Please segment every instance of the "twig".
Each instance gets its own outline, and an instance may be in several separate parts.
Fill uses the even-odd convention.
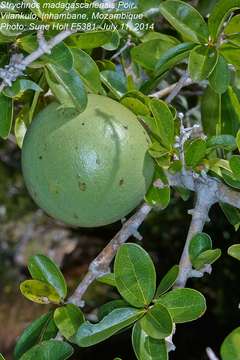
[[[133,44],[130,37],[129,37],[127,41],[123,47],[110,58],[110,60],[113,60],[120,56],[123,52],[133,45]]]
[[[219,360],[219,358],[218,358],[210,347],[208,347],[207,349],[206,347],[206,352],[208,356],[209,360]]]
[[[178,95],[181,90],[189,80],[189,76],[187,72],[184,72],[180,79],[172,91],[168,96],[166,99],[167,104],[168,103],[171,103],[176,96]]]
[[[138,231],[139,226],[140,226],[150,212],[152,208],[148,205],[144,203],[140,208],[129,220],[124,223],[122,228],[107,245],[100,253],[92,262],[89,267],[88,273],[84,277],[76,289],[73,295],[69,298],[68,302],[81,306],[83,305],[82,298],[83,295],[94,280],[103,274],[109,272],[109,268],[110,264],[114,257],[119,247]]]
[[[38,33],[38,40],[40,40],[38,48],[33,52],[24,58],[22,54],[16,54],[11,57],[10,63],[0,70],[0,76],[3,80],[0,86],[0,94],[6,86],[11,86],[12,84],[18,77],[23,75],[23,73],[29,65],[46,53],[49,53],[51,50],[53,48],[75,32],[76,31],[66,30],[61,32],[54,37],[48,41],[43,40],[43,34]]]
[[[178,84],[178,82],[175,83],[167,87],[149,95],[150,97],[159,98],[165,98],[163,97],[167,96],[173,92]],[[193,84],[193,81],[188,77],[184,83],[183,85],[182,83],[181,89],[179,91],[184,87],[188,86]],[[169,102],[173,101],[171,100],[172,101],[167,101]],[[174,98],[176,96],[175,94]]]

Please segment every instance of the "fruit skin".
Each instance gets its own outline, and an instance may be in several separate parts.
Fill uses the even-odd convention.
[[[140,203],[152,181],[154,170],[153,161],[147,152],[149,140],[148,135],[139,123],[135,115],[125,107],[117,102],[104,96],[89,94],[88,99],[88,105],[85,111],[79,115],[74,109],[60,108],[59,104],[52,103],[36,116],[26,134],[22,150],[22,168],[26,185],[34,201],[51,216],[73,226],[88,227],[95,227],[110,224],[124,217]]]

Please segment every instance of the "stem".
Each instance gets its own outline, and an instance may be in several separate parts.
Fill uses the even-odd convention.
[[[122,228],[106,246],[92,262],[89,267],[89,271],[88,272],[78,286],[73,294],[69,299],[68,302],[73,303],[79,306],[82,306],[82,297],[88,288],[93,282],[94,280],[105,273],[109,272],[109,267],[119,247],[124,243],[132,236],[134,236],[137,232],[139,227],[145,219],[152,209],[152,207],[144,203],[139,209],[129,220],[125,222]]]
[[[204,183],[200,182],[196,184],[196,203],[194,208],[191,212],[192,218],[187,237],[185,244],[179,264],[180,268],[178,279],[176,283],[175,287],[181,288],[185,287],[188,278],[192,277],[192,266],[189,255],[189,245],[194,235],[202,231],[206,222],[208,221],[208,214],[211,207],[217,200],[216,197],[216,189],[208,188],[209,184],[208,182]]]
[[[182,88],[186,85],[187,81],[189,81],[189,77],[188,72],[184,72],[180,79],[176,84],[174,88],[167,98],[166,97],[166,102],[169,103],[171,103],[176,96],[178,95]]]

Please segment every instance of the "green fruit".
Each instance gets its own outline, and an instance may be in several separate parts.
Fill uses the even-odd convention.
[[[133,113],[121,104],[107,97],[96,95],[88,95],[88,107],[83,113],[79,114],[73,109],[60,108],[58,103],[52,103],[37,115],[26,134],[23,145],[22,154],[22,163],[23,173],[28,190],[37,204],[53,217],[71,225],[85,227],[96,227],[112,223],[122,218],[130,212],[141,202],[152,180],[154,169],[153,162],[147,152],[149,140],[148,136]]]

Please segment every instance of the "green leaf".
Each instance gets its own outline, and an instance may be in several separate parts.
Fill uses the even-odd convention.
[[[27,90],[31,90],[40,92],[43,91],[39,85],[30,80],[26,79],[18,79],[11,85],[13,86],[5,88],[3,92],[5,96],[12,97],[10,98],[19,97]]]
[[[240,68],[239,58],[240,54],[240,47],[238,43],[235,44],[234,41],[230,43],[229,42],[225,43],[222,44],[219,50],[220,51],[220,55],[221,53],[227,61],[229,63],[233,65],[234,65],[235,68],[239,70]]]
[[[113,310],[112,312],[103,318],[100,322],[96,324],[92,324],[88,321],[81,325],[76,335],[73,340],[76,344],[82,347],[86,347],[91,346],[103,341],[122,329],[127,327],[132,324],[144,314],[144,310],[127,307]]]
[[[0,354],[0,360],[5,360],[5,359],[1,353]]]
[[[11,130],[13,117],[13,100],[7,97],[2,94],[0,94],[0,106],[1,110],[0,119],[0,137],[3,137],[1,138],[6,139],[9,135]]]
[[[240,360],[240,354],[239,350],[240,346],[240,327],[238,327],[227,336],[223,343],[221,347],[221,354],[222,360]]]
[[[224,57],[220,55],[218,59],[217,63],[214,69],[209,78],[209,83],[213,90],[219,94],[222,94],[227,91],[228,87],[230,84],[230,72],[228,66],[228,64]]]
[[[212,249],[212,241],[209,235],[205,233],[197,233],[197,234],[193,236],[189,245],[189,254],[191,262],[192,262],[203,252]]]
[[[78,48],[72,48],[71,50],[73,57],[74,65],[73,65],[75,69],[79,74],[81,78],[87,87],[92,91],[96,93],[101,93],[102,91],[102,87],[100,77],[100,73],[98,68],[94,60],[87,53],[82,50]]]
[[[100,76],[103,83],[117,99],[119,99],[127,92],[127,88],[126,79],[120,72],[108,70],[105,70],[101,72]]]
[[[84,324],[84,316],[81,310],[76,306],[72,304],[68,304],[65,306],[57,308],[54,312],[54,319],[55,323],[61,334],[62,335],[68,340],[75,335],[78,329],[83,322]]]
[[[199,81],[207,79],[214,69],[217,63],[218,59],[218,54],[215,48],[200,45],[191,50],[189,59],[188,70],[192,80],[195,81]]]
[[[221,127],[221,95],[216,93],[211,87],[207,87],[203,94],[201,98],[201,116],[204,133],[208,135],[216,135],[217,126],[220,131]]]
[[[116,287],[115,277],[113,273],[108,273],[106,274],[105,274],[97,278],[97,280],[98,282],[112,286]]]
[[[43,315],[31,323],[24,331],[19,338],[17,342],[16,346],[14,350],[14,359],[17,360],[26,352],[31,348],[36,345],[46,340],[50,340],[56,336],[58,330],[53,320],[53,312],[48,313]]]
[[[172,316],[173,322],[177,323],[181,323],[188,322],[195,320],[202,316],[206,310],[206,302],[204,296],[199,292],[192,289],[186,288],[184,289],[175,289],[167,293],[161,297],[158,301],[162,304],[166,306]]]
[[[236,208],[228,204],[224,203],[220,203],[220,206],[225,215],[228,220],[230,224],[234,226],[236,232],[239,228],[240,226],[240,213],[239,209]]]
[[[236,180],[232,173],[233,172],[230,172],[226,170],[222,169],[221,172],[224,182],[231,187],[236,189],[240,189],[240,180]]]
[[[132,335],[132,343],[135,354],[138,360],[168,360],[168,353],[166,344],[165,340],[158,340],[154,339],[146,334],[144,330],[141,327],[140,322],[136,322],[133,328]]]
[[[102,305],[98,310],[98,319],[101,320],[115,309],[124,308],[128,307],[129,305],[125,300],[121,299],[116,299],[118,300],[113,300],[109,302]]]
[[[236,141],[239,152],[240,152],[240,130],[238,130],[236,137]]]
[[[222,133],[229,134],[236,136],[238,129],[239,131],[240,121],[240,103],[237,94],[231,86],[230,86],[227,91],[227,92],[222,95],[221,104],[222,112],[221,116],[222,120]]]
[[[114,271],[117,288],[122,297],[131,305],[140,308],[149,305],[154,296],[156,288],[156,274],[153,262],[147,252],[141,247],[135,244],[124,244],[119,249],[116,256],[114,264]]]
[[[160,138],[162,142],[167,148],[171,149],[172,146],[174,142],[174,121],[173,116],[169,108],[165,102],[161,100],[153,99],[150,102],[150,108],[153,114],[155,120],[156,132],[156,133]]]
[[[182,1],[174,0],[168,0],[160,3],[160,11],[162,15],[166,18],[175,29],[183,35],[185,39],[198,43],[208,43],[208,27],[200,13],[194,8],[190,5]]]
[[[64,42],[62,42],[52,48],[51,53],[52,54],[46,55],[46,54],[41,57],[37,62],[41,65],[47,64],[48,65],[49,63],[57,66],[67,71],[72,69],[73,63],[73,58],[70,49],[66,46]],[[34,51],[38,48],[38,44],[37,39],[35,34],[31,34],[20,38],[18,43],[20,47],[26,51],[26,52],[31,53]]]
[[[59,295],[56,291],[50,284],[37,280],[26,280],[20,284],[20,289],[22,294],[28,299],[34,302],[41,304],[47,304],[51,303],[58,304],[62,301]]]
[[[179,271],[179,267],[178,265],[174,265],[167,273],[162,279],[157,289],[155,298],[156,297],[158,297],[162,295],[172,288],[176,281],[178,277]]]
[[[232,151],[236,150],[237,146],[235,137],[231,135],[218,135],[216,136],[212,136],[207,139],[207,147],[211,149],[212,150],[219,148],[228,151]]]
[[[240,260],[240,244],[235,244],[231,246],[228,249],[228,255],[229,255],[238,260]]]
[[[67,108],[71,108],[75,106],[72,100],[72,99],[63,86],[59,83],[56,80],[51,73],[46,67],[44,73],[49,87],[53,94],[63,107]]]
[[[85,88],[81,79],[76,70],[72,69],[67,72],[66,72],[62,70],[58,66],[52,65],[48,65],[47,67],[60,85],[62,85],[65,91],[71,99],[72,102],[76,108],[79,112],[83,112],[85,109],[87,105],[87,94]],[[61,103],[61,98],[60,101]]]
[[[73,352],[73,349],[71,345],[65,342],[61,341],[53,340],[48,340],[50,341],[45,341],[40,344],[35,346],[28,351],[22,356],[20,360],[65,360],[72,356]]]
[[[240,1],[238,0],[219,0],[213,9],[212,13],[210,15],[208,23],[209,27],[209,31],[211,36],[214,41],[216,41],[220,34],[222,30],[223,25],[225,21],[225,20],[230,13],[240,8]]]
[[[146,333],[149,336],[155,339],[163,339],[167,337],[172,333],[173,325],[172,319],[170,314],[166,307],[159,303],[155,303],[152,307],[148,309],[147,313],[140,319],[140,323],[141,327]]]
[[[159,59],[156,64],[155,69],[157,76],[160,76],[164,73],[170,69],[171,69],[186,58],[187,58],[191,50],[196,47],[196,44],[187,42],[188,43],[182,43],[176,46],[171,48],[164,53]]]
[[[230,21],[228,23],[226,27],[224,27],[224,33],[228,35],[232,35],[238,33],[239,33],[240,23],[240,15],[235,15],[237,16],[232,17]]]
[[[88,32],[73,34],[67,41],[67,43],[72,47],[74,47],[84,49],[91,49],[99,47],[113,42],[112,41],[113,36],[112,31],[90,31],[92,32]]]
[[[149,109],[143,102],[138,99],[133,97],[128,97],[126,96],[122,98],[120,102],[125,106],[131,110],[131,111],[137,115],[149,115],[150,113]]]
[[[29,106],[28,104],[24,106],[17,115],[14,126],[14,132],[16,139],[17,144],[21,149],[26,132],[27,132],[27,127],[29,123]]]
[[[67,286],[64,277],[56,263],[48,257],[43,255],[36,255],[31,257],[30,258],[28,264],[28,268],[32,278],[50,284],[57,292],[62,299],[66,298],[67,292]]]
[[[171,40],[165,39],[166,40],[160,39],[154,39],[149,41],[144,42],[141,44],[132,48],[131,51],[131,56],[133,61],[138,64],[142,66],[144,68],[153,71],[155,70],[155,67],[159,59],[160,58],[170,49],[177,44],[173,44]],[[148,55],[151,54],[151,56]]]
[[[230,158],[229,163],[229,164],[234,176],[237,180],[240,180],[240,155],[234,155]]]
[[[193,260],[193,265],[195,269],[200,270],[204,267],[204,266],[213,264],[221,255],[221,250],[219,249],[214,249],[212,250],[207,250],[203,252]]]
[[[206,141],[202,139],[198,138],[199,139],[195,139],[189,143],[185,150],[185,157],[186,165],[190,167],[194,167],[198,165],[203,159],[205,156],[207,148]]]
[[[153,182],[145,196],[145,200],[148,204],[152,206],[156,206],[162,209],[166,208],[168,205],[170,201],[170,189],[167,178],[166,177],[163,171],[160,167],[156,167],[153,179]]]

